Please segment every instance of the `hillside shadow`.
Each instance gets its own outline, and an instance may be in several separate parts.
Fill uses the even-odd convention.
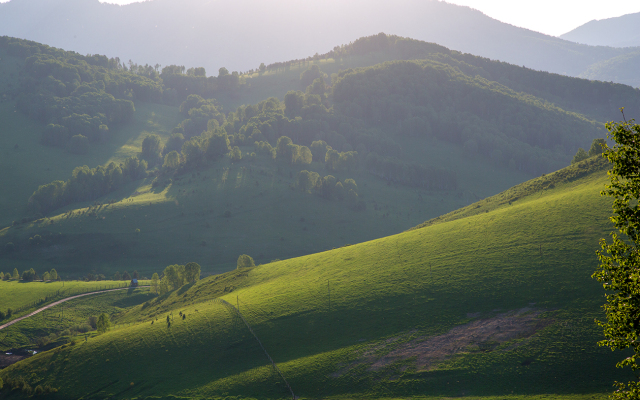
[[[128,308],[136,306],[142,304],[151,299],[155,298],[155,295],[151,293],[143,292],[134,293],[134,290],[128,289],[126,298],[120,299],[113,303],[114,306],[122,308]]]
[[[178,289],[177,294],[180,295],[184,294],[187,291],[196,283],[194,282],[184,285]]]

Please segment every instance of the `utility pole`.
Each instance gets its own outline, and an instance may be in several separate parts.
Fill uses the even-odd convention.
[[[237,308],[238,312],[240,312],[239,305],[239,297],[237,294]]]
[[[330,294],[331,296],[330,289],[330,282],[328,279],[328,290],[329,306],[329,311],[331,311],[331,299]]]

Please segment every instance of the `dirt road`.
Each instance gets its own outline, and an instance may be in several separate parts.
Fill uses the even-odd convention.
[[[90,295],[122,290],[128,290],[133,288],[127,287],[125,288],[121,288],[105,290],[85,293],[73,296],[59,300],[34,311],[24,316],[18,318],[0,326],[0,330],[12,325],[24,319],[28,318],[37,314],[47,309],[55,306],[70,300]],[[139,286],[136,288],[146,287],[150,287],[148,286]]]

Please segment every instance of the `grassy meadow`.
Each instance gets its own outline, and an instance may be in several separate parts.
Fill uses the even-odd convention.
[[[598,195],[607,179],[601,164],[589,160],[557,173],[541,177],[441,219],[432,220],[423,227],[376,240],[209,277],[161,297],[152,298],[121,313],[118,320],[133,324],[86,341],[45,352],[1,371],[0,377],[32,376],[30,385],[49,384],[59,387],[59,398],[229,398],[284,398],[291,395],[245,327],[232,311],[213,300],[219,298],[237,306],[300,398],[436,398],[449,397],[498,398],[605,398],[614,380],[628,379],[630,373],[614,369],[615,361],[625,356],[596,346],[602,335],[594,320],[601,317],[602,289],[590,276],[595,269],[598,240],[611,230],[609,219],[611,200]]]
[[[130,284],[128,281],[92,281],[88,282],[80,281],[71,281],[27,282],[15,280],[8,281],[0,281],[0,310],[6,311],[6,308],[18,309],[39,301],[46,297],[59,299],[81,293],[125,286]]]
[[[33,316],[16,323],[0,331],[0,350],[6,351],[10,349],[31,347],[44,349],[63,344],[79,335],[81,339],[85,340],[84,335],[96,336],[96,332],[91,330],[88,325],[88,318],[92,316],[96,317],[103,313],[109,315],[116,330],[123,325],[117,325],[118,317],[129,308],[143,303],[155,296],[146,288],[128,289],[87,296],[65,302],[43,311]],[[78,290],[96,290],[121,286],[123,282],[104,281],[101,286],[75,285],[75,290],[69,294],[76,294]],[[44,303],[35,307],[31,308],[20,314],[25,314],[46,304]],[[77,282],[65,282],[65,290],[68,284],[72,284]],[[15,291],[18,295],[21,291]],[[5,319],[2,323],[9,321]]]

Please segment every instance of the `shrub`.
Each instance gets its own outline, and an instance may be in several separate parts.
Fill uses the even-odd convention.
[[[99,333],[104,333],[108,331],[111,325],[109,318],[109,317],[106,313],[102,313],[99,317],[97,323],[97,329]]]
[[[7,384],[9,384],[13,390],[20,390],[26,385],[27,385],[23,377],[22,376],[18,376],[17,378],[7,380]]]
[[[254,261],[249,255],[244,254],[240,256],[239,257],[237,261],[237,269],[246,268],[255,266]]]
[[[583,160],[589,157],[588,153],[582,148],[579,148],[576,154],[573,159],[572,158],[571,164],[574,164]]]
[[[76,154],[80,155],[87,154],[89,147],[89,143],[88,138],[82,135],[78,134],[78,135],[73,136],[69,142],[67,149],[70,153]]]
[[[601,138],[597,138],[593,140],[592,144],[588,153],[589,156],[593,156],[595,155],[602,154],[603,150],[603,146],[606,146],[606,143],[605,139]]]
[[[27,395],[29,396],[33,394],[33,390],[31,386],[27,383],[26,382],[22,388],[22,392]]]
[[[50,393],[55,393],[59,390],[58,389],[50,386],[51,385],[47,385],[44,387],[45,393],[49,394]]]

